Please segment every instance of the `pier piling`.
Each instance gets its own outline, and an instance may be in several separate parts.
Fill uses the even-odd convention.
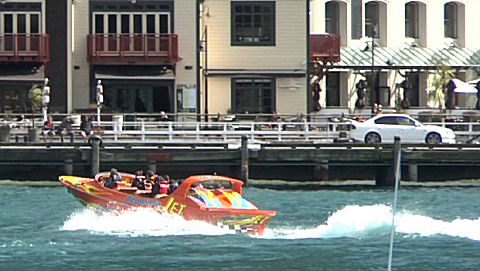
[[[400,168],[401,161],[397,160],[401,158],[401,146],[399,137],[395,137],[394,146],[393,145],[392,155],[393,159],[392,160],[392,164],[389,166],[377,166],[376,173],[376,186],[390,186],[395,187],[395,179],[398,173],[399,179],[401,171]]]
[[[100,164],[100,148],[101,138],[97,136],[92,136],[90,141],[91,145],[91,172],[92,176],[94,176],[99,173]]]
[[[418,182],[418,164],[414,163],[410,163],[408,166],[408,169],[409,181],[414,182]]]
[[[248,140],[246,136],[244,135],[241,140],[241,178],[244,182],[245,186],[248,186],[249,170],[248,159],[249,161],[248,152]]]
[[[65,175],[73,175],[73,161],[72,159],[68,159],[64,161],[64,167]]]

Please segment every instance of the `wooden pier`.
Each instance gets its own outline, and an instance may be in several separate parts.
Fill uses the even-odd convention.
[[[99,171],[108,171],[112,166],[121,171],[132,172],[139,169],[152,169],[161,174],[167,174],[174,178],[183,178],[192,174],[200,174],[213,173],[247,179],[311,181],[375,180],[377,185],[391,185],[393,180],[390,169],[393,159],[393,144],[369,145],[364,144],[336,143],[321,144],[309,142],[246,143],[242,144],[224,143],[137,143],[99,143],[98,147],[84,143],[0,143],[0,165],[1,179],[31,180],[56,180],[60,174],[70,174],[84,176],[90,176]],[[433,181],[447,181],[463,179],[480,179],[480,145],[467,144],[457,145],[420,145],[402,144],[401,166],[402,179],[414,182]]]

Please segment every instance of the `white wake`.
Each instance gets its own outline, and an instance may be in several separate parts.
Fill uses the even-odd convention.
[[[277,239],[328,238],[348,237],[357,238],[362,238],[370,235],[389,234],[392,221],[392,217],[391,206],[379,205],[366,206],[350,205],[331,214],[325,223],[314,228],[278,229],[267,229],[263,237]],[[409,213],[408,211],[401,211],[396,213],[395,222],[395,232],[401,234],[422,236],[445,235],[455,237],[462,237],[480,241],[480,219],[456,219],[452,221],[445,221],[432,218],[427,216]]]
[[[60,230],[70,231],[81,230],[87,230],[93,233],[99,234],[136,237],[139,236],[158,236],[181,235],[220,235],[227,234],[227,232],[218,227],[202,221],[188,221],[176,215],[158,213],[154,210],[147,208],[141,208],[125,211],[108,211],[91,208],[85,208],[75,212],[67,218]]]
[[[91,208],[83,208],[75,212],[66,219],[60,229],[65,231],[86,230],[96,234],[112,235],[133,237],[142,236],[198,235],[222,235],[231,234],[231,232],[202,221],[188,221],[176,215],[162,214],[147,208],[142,208],[126,211],[108,211]],[[351,238],[366,238],[370,236],[389,235],[392,219],[391,207],[381,204],[364,206],[350,205],[336,211],[330,215],[326,222],[312,228],[306,228],[300,224],[294,228],[272,227],[272,223],[268,224],[264,234],[261,238],[274,239],[338,238],[344,237]],[[466,238],[480,241],[480,219],[464,219],[458,218],[451,221],[445,221],[407,211],[397,211],[395,219],[395,230],[397,234],[428,237],[435,235],[442,235]],[[272,220],[279,219],[273,216]]]

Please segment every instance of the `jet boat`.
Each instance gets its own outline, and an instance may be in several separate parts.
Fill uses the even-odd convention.
[[[243,181],[225,176],[211,175],[197,175],[191,176],[182,181],[174,191],[169,194],[162,194],[152,195],[151,187],[147,186],[145,190],[141,190],[131,185],[136,175],[125,173],[119,173],[122,179],[112,189],[104,186],[105,181],[109,176],[110,172],[98,173],[94,178],[71,176],[60,176],[59,179],[76,198],[86,205],[98,205],[104,207],[118,209],[128,209],[139,207],[152,208],[160,212],[165,212],[181,216],[187,220],[202,220],[237,233],[262,235],[269,220],[277,213],[273,210],[261,210],[256,206],[242,197],[242,189]]]

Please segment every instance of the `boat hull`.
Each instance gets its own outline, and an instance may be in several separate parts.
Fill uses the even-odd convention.
[[[66,186],[69,192],[85,205],[96,205],[111,209],[152,208],[159,212],[179,215],[188,220],[201,220],[238,233],[262,235],[267,224],[271,217],[275,215],[277,211],[269,210],[261,210],[241,197],[241,189],[236,182],[232,189],[226,191],[217,189],[209,190],[204,189],[198,190],[192,188],[194,183],[220,179],[224,181],[238,180],[224,177],[205,175],[188,177],[171,195],[161,195],[154,197],[144,196],[149,193],[138,194],[138,189],[130,187],[128,182],[135,176],[127,174],[121,174],[125,182],[121,182],[113,189],[103,187],[101,180],[106,174],[98,176],[94,179],[71,176],[60,176],[59,180]],[[216,204],[206,204],[212,202]]]

